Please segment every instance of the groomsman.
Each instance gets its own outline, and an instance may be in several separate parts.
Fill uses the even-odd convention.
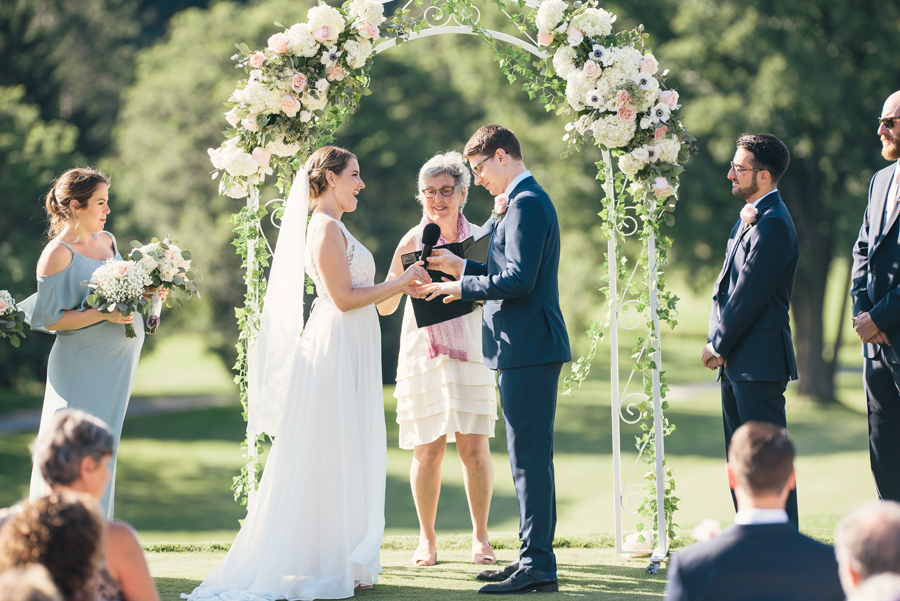
[[[870,461],[879,499],[900,501],[900,370],[900,354],[891,343],[900,340],[900,275],[896,272],[900,259],[900,227],[898,223],[898,198],[900,188],[900,90],[888,97],[884,104],[877,131],[882,143],[882,156],[893,163],[875,174],[870,185],[867,206],[858,238],[853,248],[853,263],[851,296],[853,307],[853,325],[863,344],[864,380],[868,408]]]
[[[702,350],[701,359],[704,365],[713,370],[719,369],[726,448],[726,456],[734,433],[742,424],[752,420],[786,426],[784,394],[788,381],[798,379],[789,323],[789,307],[799,254],[799,245],[793,221],[776,187],[789,164],[789,151],[777,137],[767,134],[754,135],[746,134],[737,139],[737,149],[727,176],[732,183],[732,194],[745,202],[729,236],[722,270],[714,286],[707,344]],[[791,522],[798,524],[796,490],[791,490],[786,509]]]

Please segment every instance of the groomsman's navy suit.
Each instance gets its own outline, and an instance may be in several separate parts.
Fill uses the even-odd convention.
[[[708,340],[716,351],[727,360],[727,366],[720,368],[724,428],[727,452],[734,431],[744,423],[751,420],[767,422],[786,427],[784,392],[788,381],[798,379],[789,321],[789,307],[799,255],[799,245],[793,221],[777,190],[758,200],[756,221],[747,228],[739,217],[731,231],[724,266],[714,286]],[[786,507],[791,522],[798,523],[796,492],[792,492]]]
[[[519,568],[540,579],[557,579],[556,562],[552,549],[556,520],[553,456],[553,431],[559,373],[563,363],[571,359],[568,337],[559,304],[558,271],[560,256],[560,232],[555,208],[547,194],[530,175],[517,184],[510,195],[506,213],[494,223],[486,264],[468,261],[461,283],[461,295],[464,300],[483,300],[483,353],[485,366],[497,370],[502,410],[506,427],[509,455],[520,511],[520,548]]]
[[[788,523],[745,525],[733,524],[721,534],[706,542],[697,544],[675,553],[667,569],[666,601],[840,601],[844,599],[834,551],[831,547],[800,534],[795,525]]]
[[[853,251],[853,264],[851,296],[854,316],[867,311],[877,327],[886,334],[892,345],[863,344],[863,355],[865,359],[864,376],[869,418],[869,434],[871,467],[879,497],[885,500],[900,501],[900,391],[900,279],[900,231],[897,202],[887,201],[896,163],[876,173],[870,185],[868,203],[861,229]]]

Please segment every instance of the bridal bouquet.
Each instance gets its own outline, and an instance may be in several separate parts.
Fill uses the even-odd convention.
[[[368,77],[364,68],[373,51],[373,42],[381,36],[379,27],[384,21],[383,6],[379,0],[352,0],[337,8],[322,4],[309,9],[306,22],[298,23],[271,36],[265,49],[253,51],[245,44],[237,44],[238,53],[232,57],[249,75],[239,82],[226,105],[230,110],[224,115],[231,127],[225,134],[227,139],[219,148],[207,150],[215,169],[214,178],[221,172],[220,193],[235,198],[247,197],[250,186],[258,184],[277,167],[278,174],[291,172],[290,162],[297,154],[305,154],[326,141],[320,138],[319,126],[335,121],[326,115],[326,109],[344,116],[352,112],[362,95],[368,94]]]
[[[646,186],[658,200],[674,195],[678,176],[683,169],[678,163],[687,160],[690,151],[686,129],[676,116],[680,107],[678,91],[664,89],[664,72],[660,74],[658,60],[650,53],[643,52],[643,34],[638,30],[614,33],[612,26],[616,19],[615,15],[597,6],[597,0],[570,4],[562,0],[544,0],[535,14],[539,45],[549,48],[555,73],[565,80],[564,101],[577,117],[565,127],[569,133],[563,139],[573,147],[583,142],[605,146],[618,156],[618,167],[626,175]]]
[[[195,295],[200,298],[198,290],[194,282],[200,279],[198,274],[191,270],[191,252],[178,247],[167,236],[162,242],[153,237],[150,244],[145,245],[136,240],[131,242],[133,249],[131,259],[141,265],[150,280],[150,285],[156,288],[150,300],[150,307],[146,325],[146,333],[155,334],[156,329],[160,324],[162,301],[159,290],[164,288],[170,290],[176,289],[186,293],[189,298]],[[181,299],[175,300],[181,305]]]
[[[94,291],[87,298],[87,304],[102,311],[111,313],[117,309],[123,316],[135,311],[147,302],[144,298],[145,287],[151,285],[151,280],[142,265],[134,261],[110,259],[94,271],[90,281],[85,283]],[[126,324],[126,337],[133,338],[137,335],[132,324]]]
[[[20,344],[19,336],[25,339],[24,328],[24,312],[18,310],[15,300],[7,290],[0,290],[0,338],[9,338],[13,347],[18,348]]]

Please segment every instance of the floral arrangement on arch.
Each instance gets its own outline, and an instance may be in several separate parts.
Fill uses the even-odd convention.
[[[291,160],[296,156],[308,154],[319,142],[320,126],[333,124],[336,120],[325,117],[330,108],[346,115],[352,112],[360,96],[369,94],[366,64],[373,51],[373,41],[381,37],[379,26],[385,21],[382,3],[376,0],[349,0],[339,9],[323,4],[310,8],[305,23],[299,23],[269,37],[266,50],[251,51],[245,43],[236,45],[239,51],[233,58],[249,75],[238,83],[226,106],[231,109],[224,114],[231,128],[225,132],[226,140],[219,148],[207,150],[215,169],[214,178],[221,172],[220,193],[235,198],[247,197],[250,187],[259,184],[276,170],[280,173],[289,173]]]
[[[617,157],[620,171],[648,190],[671,211],[677,196],[678,176],[683,170],[679,163],[684,162],[690,155],[689,135],[675,115],[680,107],[678,91],[663,89],[662,79],[667,72],[658,75],[659,65],[653,54],[643,52],[641,29],[614,34],[612,26],[617,16],[597,6],[597,0],[570,4],[562,0],[543,0],[535,14],[535,24],[538,30],[538,44],[548,48],[555,73],[565,80],[565,102],[578,117],[567,125],[564,141],[575,147],[582,143],[605,146]]]

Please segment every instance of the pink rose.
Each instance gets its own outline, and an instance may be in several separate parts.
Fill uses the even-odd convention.
[[[646,73],[655,74],[658,70],[658,62],[652,54],[648,54],[644,56],[644,57],[640,65],[640,71]]]
[[[207,152],[213,165],[216,170],[220,170],[224,169],[224,164],[221,157],[219,149],[209,148]]]
[[[340,81],[344,78],[345,74],[344,69],[339,65],[333,65],[326,68],[327,80],[330,81]]]
[[[301,107],[299,100],[289,93],[281,97],[281,110],[289,117],[294,117],[300,109]]]
[[[554,35],[547,33],[539,33],[538,38],[538,46],[548,46],[552,44],[555,38]]]
[[[577,46],[581,44],[583,40],[584,36],[583,32],[575,27],[571,25],[567,31],[568,43],[571,46]]]
[[[235,127],[239,124],[241,119],[237,114],[236,108],[232,108],[231,110],[224,114],[227,120],[231,126]]]
[[[674,190],[666,178],[659,176],[651,186],[651,190],[657,199],[664,198],[670,196],[674,193]]]
[[[170,260],[172,259],[174,255],[174,251],[170,248],[171,249],[166,249],[162,252],[165,258]]]
[[[662,125],[655,130],[653,136],[655,140],[660,140],[664,139],[668,129],[666,125]]]
[[[256,115],[251,115],[241,120],[241,125],[249,131],[254,132],[258,131],[258,127],[256,119]]]
[[[296,72],[292,75],[290,84],[293,91],[298,93],[302,93],[306,86],[307,82],[307,78],[303,73]]]
[[[504,193],[495,197],[493,212],[495,218],[505,214],[506,210],[507,211],[509,199]]]
[[[357,26],[357,30],[361,38],[366,39],[371,39],[378,38],[380,34],[379,29],[371,19],[367,19],[365,22],[361,23]]]
[[[756,220],[758,212],[757,208],[751,203],[749,203],[744,206],[740,212],[740,217],[748,226],[753,224]]]
[[[271,36],[268,40],[268,48],[274,52],[281,54],[284,54],[287,50],[289,40],[288,36],[283,33],[278,33]]]
[[[584,63],[583,69],[585,76],[591,79],[595,79],[599,77],[602,73],[602,68],[598,64],[591,60],[589,60]]]
[[[331,40],[334,35],[333,29],[326,25],[324,25],[315,31],[313,35],[315,40],[320,43],[325,43]]]
[[[264,54],[260,52],[256,52],[250,56],[249,61],[250,66],[255,69],[263,66],[267,60]]]
[[[636,111],[634,107],[630,105],[625,105],[620,107],[617,114],[620,120],[624,122],[629,123],[636,121]]]
[[[616,94],[616,102],[618,107],[620,108],[631,103],[631,97],[629,93],[625,90],[619,90]]]
[[[123,262],[118,262],[113,265],[115,270],[119,276],[124,276],[130,271],[130,267],[127,263]]]
[[[677,91],[673,90],[667,90],[660,93],[658,99],[659,103],[668,105],[670,109],[674,110],[677,107],[679,95]]]
[[[253,150],[251,155],[254,160],[259,164],[260,168],[264,168],[268,167],[271,156],[271,151],[262,147],[258,147]]]
[[[182,259],[182,261],[178,263],[178,268],[184,270],[185,272],[190,269],[190,262],[191,261]]]

